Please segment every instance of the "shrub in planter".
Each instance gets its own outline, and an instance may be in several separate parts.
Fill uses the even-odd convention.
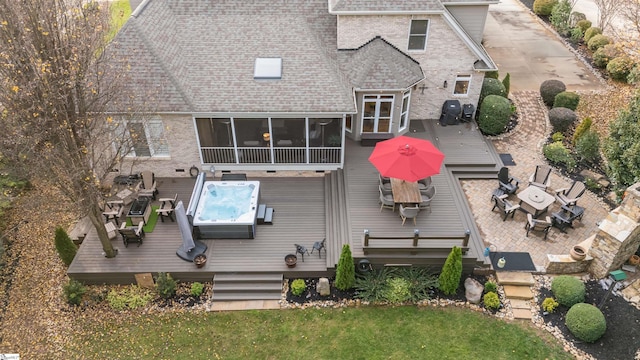
[[[570,307],[578,303],[584,302],[586,290],[584,283],[580,280],[572,276],[566,275],[561,275],[553,279],[551,286],[552,292],[559,303],[565,306]]]
[[[567,108],[561,107],[553,107],[548,113],[549,120],[553,128],[554,132],[563,132],[567,131],[572,124],[577,120],[577,114],[572,110]]]
[[[455,293],[459,285],[462,272],[462,255],[461,248],[454,246],[448,256],[443,267],[438,280],[440,290],[447,295],[451,295]]]
[[[497,293],[497,287],[496,283],[490,281],[486,281],[484,285],[484,291],[487,293],[492,292]]]
[[[493,309],[494,310],[499,308],[500,306],[500,300],[498,294],[494,292],[489,292],[484,294],[483,299],[484,306],[489,309]]]
[[[619,56],[620,56],[620,51],[617,45],[613,44],[608,44],[600,48],[595,51],[592,57],[595,66],[599,68],[605,68],[611,60]]]
[[[542,306],[543,310],[549,313],[553,313],[559,305],[559,304],[554,298],[548,297],[547,299],[546,297],[542,303]]]
[[[602,34],[602,29],[601,29],[598,27],[591,27],[584,31],[584,39],[585,43],[588,43],[590,39],[596,35]]]
[[[169,298],[175,295],[177,286],[177,282],[173,279],[169,273],[159,272],[156,281],[156,289],[159,295],[164,298]]]
[[[588,48],[592,51],[595,51],[605,46],[606,45],[611,44],[611,39],[606,36],[602,34],[597,34],[599,35],[594,35],[587,43]]]
[[[540,87],[540,94],[544,103],[549,107],[552,107],[556,95],[566,90],[566,86],[562,81],[555,79],[551,79],[543,82]]]
[[[354,287],[355,283],[355,266],[353,258],[348,244],[344,244],[342,248],[341,254],[337,265],[335,285],[338,289],[342,290],[346,290]]]
[[[495,95],[488,95],[482,103],[478,119],[478,125],[482,132],[489,135],[496,135],[504,132],[509,122],[512,111],[511,110],[511,106],[509,100],[501,96]]]
[[[592,343],[599,339],[606,331],[606,319],[600,310],[594,305],[583,303],[579,303],[572,306],[567,313],[565,323],[567,327],[576,338],[586,342]]]
[[[555,5],[558,4],[558,0],[535,0],[533,4],[533,10],[536,15],[544,16],[548,16],[551,15],[552,10]]]
[[[555,97],[554,101],[553,108],[561,107],[570,109],[574,111],[577,109],[580,100],[580,96],[574,92],[565,91],[560,93]]]
[[[599,137],[597,133],[589,130],[582,135],[576,142],[575,149],[577,156],[583,161],[589,162],[593,162],[599,159],[600,155],[600,141]]]
[[[66,266],[69,266],[73,260],[77,252],[77,248],[64,229],[57,227],[55,231],[55,238],[54,240],[56,249],[60,258]]]
[[[484,100],[487,96],[492,95],[496,95],[506,97],[506,91],[505,87],[502,82],[497,79],[491,78],[484,78],[479,98],[478,106],[481,107]]]
[[[411,298],[411,294],[410,290],[411,284],[406,279],[397,277],[387,279],[387,285],[385,293],[385,300],[391,303],[401,303],[406,301]]]
[[[575,160],[572,156],[568,149],[560,142],[555,142],[550,144],[543,146],[543,153],[545,156],[551,163],[559,165],[564,165],[567,169],[571,170],[575,168],[576,164]]]
[[[63,286],[63,291],[67,302],[71,305],[80,305],[83,295],[87,292],[87,289],[82,282],[76,280],[70,279],[68,283]]]
[[[627,78],[631,71],[634,66],[633,61],[629,57],[625,56],[619,56],[609,61],[606,67],[607,72],[608,72],[612,79],[624,82],[626,82]]]
[[[201,283],[199,282],[195,282],[191,284],[190,294],[195,297],[200,297],[204,290],[204,285]]]
[[[586,30],[592,27],[592,22],[586,19],[584,19],[576,22],[576,27],[580,28],[583,34],[587,31]]]
[[[304,280],[302,279],[296,279],[292,281],[291,286],[291,293],[296,296],[299,296],[303,294],[306,289],[306,284]]]
[[[575,145],[577,141],[583,134],[589,130],[592,124],[592,119],[589,117],[587,117],[577,126],[573,136],[572,143],[575,147]]]

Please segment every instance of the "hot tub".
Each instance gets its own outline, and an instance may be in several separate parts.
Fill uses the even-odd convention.
[[[259,181],[204,181],[204,177],[198,177],[192,196],[187,214],[191,216],[192,225],[197,228],[201,238],[210,239],[233,238],[251,239],[255,238],[255,233],[260,183]]]

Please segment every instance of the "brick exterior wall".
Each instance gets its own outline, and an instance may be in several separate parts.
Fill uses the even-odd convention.
[[[440,15],[418,17],[414,15],[413,19],[429,19],[427,46],[426,51],[407,51],[408,41],[411,16],[400,15],[396,16],[357,16],[339,15],[338,20],[338,36],[337,43],[339,49],[353,49],[359,47],[376,36],[380,36],[420,63],[426,78],[420,86],[426,86],[424,90],[417,88],[413,90],[410,119],[439,119],[442,106],[445,100],[458,99],[461,104],[470,103],[476,105],[484,77],[484,73],[473,71],[473,63],[478,59]],[[456,75],[472,75],[469,95],[463,97],[453,96]],[[442,87],[445,80],[448,84],[447,88]]]

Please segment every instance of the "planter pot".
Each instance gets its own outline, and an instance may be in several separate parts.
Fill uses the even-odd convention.
[[[287,267],[292,268],[296,266],[297,260],[297,256],[294,254],[287,254],[284,259],[287,266]]]
[[[640,263],[640,256],[634,254],[630,257],[629,262],[632,265],[639,265]]]
[[[200,255],[195,256],[193,261],[197,268],[202,268],[206,263],[207,259],[206,255],[202,254],[198,254]]]
[[[573,246],[570,251],[570,255],[574,260],[579,261],[584,260],[586,256],[587,252],[587,250],[583,247],[579,245]]]

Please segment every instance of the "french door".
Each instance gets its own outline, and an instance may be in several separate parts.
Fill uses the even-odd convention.
[[[386,133],[391,132],[392,114],[394,95],[365,95],[363,99],[362,133]]]

